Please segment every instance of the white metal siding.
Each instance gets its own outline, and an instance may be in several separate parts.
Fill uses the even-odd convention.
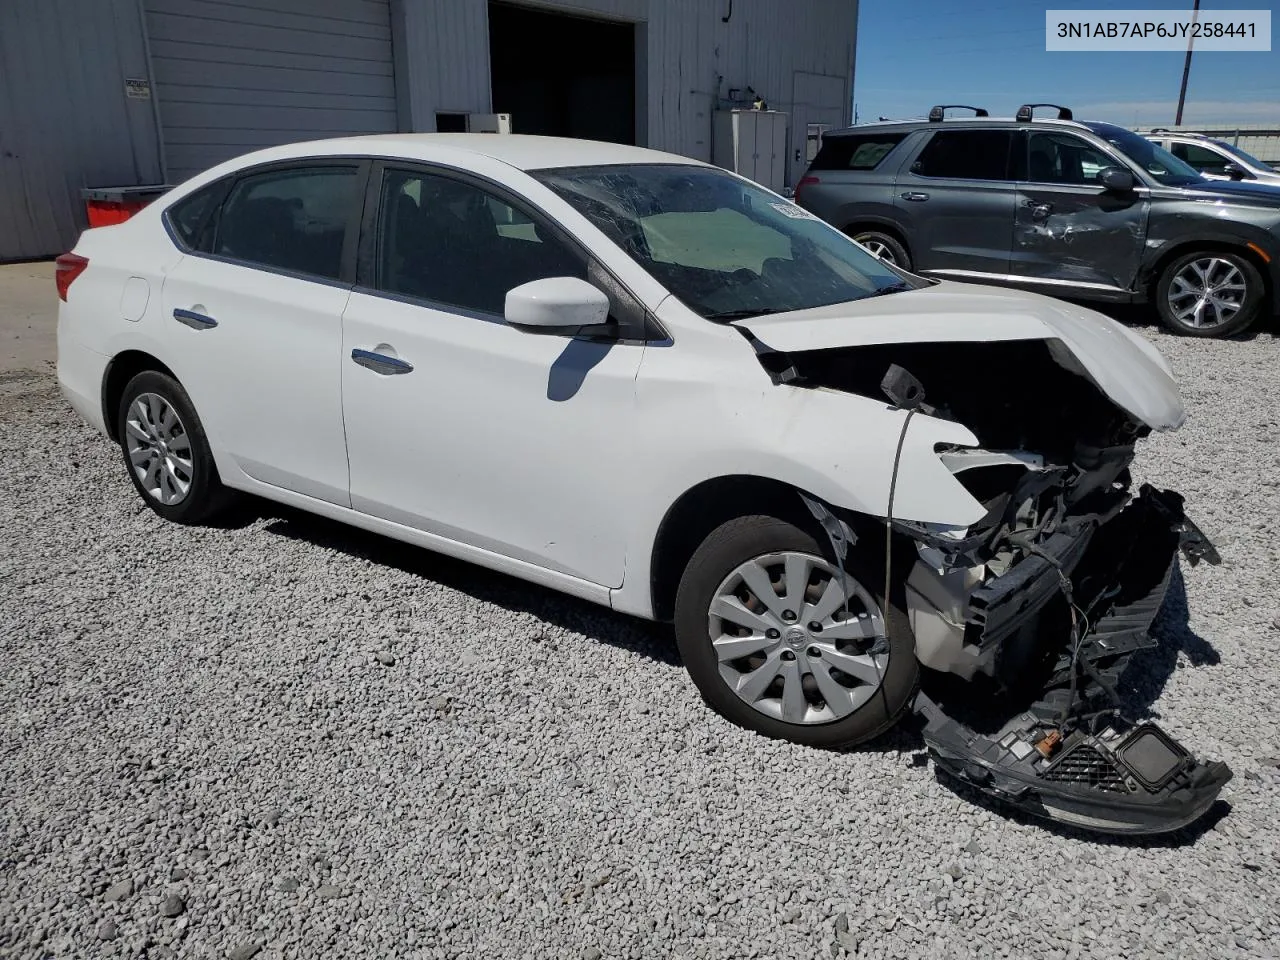
[[[527,6],[639,24],[639,131],[641,144],[709,161],[715,108],[730,89],[750,86],[776,110],[808,114],[811,121],[845,125],[850,116],[858,0],[629,0],[515,0]],[[434,130],[435,111],[492,111],[487,21],[488,0],[395,0],[403,70],[401,85],[407,99],[408,122],[413,130]],[[803,169],[803,128],[797,137],[793,129],[787,151],[790,179],[796,176],[795,148],[802,150],[798,169]],[[820,78],[816,83],[802,76],[797,91],[797,73]]]
[[[169,182],[175,183],[228,158],[274,144],[352,134],[394,132],[397,128],[396,97],[388,0],[146,0],[147,22]]]
[[[138,0],[73,0],[56,4],[0,0],[0,260],[48,256],[71,248],[85,222],[80,188],[161,183],[161,175],[151,102],[126,97],[124,79],[148,77]]]

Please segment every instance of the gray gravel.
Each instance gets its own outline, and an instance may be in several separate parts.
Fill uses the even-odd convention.
[[[861,752],[841,755],[770,742],[729,726],[701,706],[663,631],[503,577],[269,506],[226,530],[168,526],[139,504],[112,449],[62,406],[45,375],[7,382],[0,396],[0,957],[660,957],[1270,957],[1280,943],[1280,773],[1274,729],[1280,706],[1280,550],[1274,529],[1280,516],[1280,342],[1269,334],[1229,344],[1175,339],[1147,330],[1176,364],[1193,417],[1187,429],[1145,444],[1143,477],[1181,489],[1226,558],[1223,567],[1183,570],[1190,620],[1174,594],[1132,699],[1196,749],[1234,766],[1224,817],[1164,841],[1109,844],[998,815],[937,784],[909,729]]]

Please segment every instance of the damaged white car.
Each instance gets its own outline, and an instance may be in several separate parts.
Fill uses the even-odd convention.
[[[642,617],[673,621],[680,653],[703,698],[729,720],[769,736],[830,748],[862,743],[916,709],[938,767],[1024,809],[1104,831],[1170,830],[1204,813],[1231,774],[1223,764],[1200,762],[1151,724],[1128,724],[1116,714],[1113,683],[1132,652],[1145,645],[1177,552],[1217,559],[1171,492],[1131,488],[1128,465],[1148,431],[1177,428],[1185,415],[1168,367],[1151,344],[1100,314],[1032,294],[927,280],[891,267],[793,204],[719,168],[634,147],[520,136],[404,135],[307,143],[258,152],[205,172],[123,224],[89,231],[59,262],[59,381],[71,404],[121,446],[123,465],[143,500],[164,518],[189,524],[210,518],[241,490],[456,556]],[[977,699],[1009,705],[998,723],[961,718]]]

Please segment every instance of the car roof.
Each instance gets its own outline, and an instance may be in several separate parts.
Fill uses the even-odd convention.
[[[270,158],[280,160],[339,154],[364,155],[426,161],[451,159],[457,161],[466,155],[488,157],[522,170],[627,164],[679,164],[707,166],[694,159],[640,147],[591,140],[515,134],[457,133],[399,133],[302,142],[269,149],[255,155],[256,159]]]

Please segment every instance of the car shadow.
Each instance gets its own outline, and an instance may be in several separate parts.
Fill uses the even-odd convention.
[[[636,618],[461,560],[293,508],[257,499],[238,508],[236,522],[240,527],[265,519],[264,529],[272,535],[305,542],[388,567],[449,588],[515,613],[529,613],[548,623],[596,641],[607,643],[669,666],[681,665],[670,627]]]
[[[1179,665],[1179,654],[1184,654],[1191,666],[1214,666],[1221,662],[1221,656],[1211,643],[1191,629],[1185,581],[1180,561],[1174,564],[1164,602],[1152,626],[1151,633],[1156,642],[1155,646],[1136,653],[1122,675],[1117,688],[1122,713],[1131,720],[1157,719],[1161,715],[1152,708]]]

